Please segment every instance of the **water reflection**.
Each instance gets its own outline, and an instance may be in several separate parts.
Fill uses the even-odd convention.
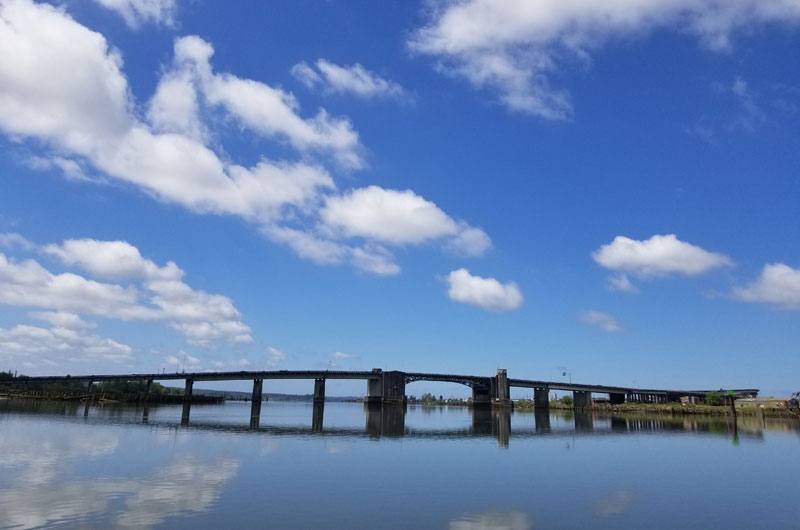
[[[373,528],[528,529],[532,527],[646,528],[652,510],[670,513],[676,499],[690,508],[697,527],[791,527],[790,498],[775,494],[786,489],[800,471],[792,459],[775,460],[774,454],[789,454],[797,448],[800,422],[760,417],[740,417],[736,424],[724,417],[611,415],[588,411],[525,412],[486,408],[367,407],[344,403],[312,404],[264,403],[256,426],[251,426],[251,404],[194,405],[187,425],[180,406],[104,406],[57,402],[0,400],[0,528],[68,527],[149,528],[269,526],[279,528]],[[723,497],[734,499],[732,515],[723,521],[709,520],[708,483]],[[748,517],[747,506],[768,502],[781,504],[762,525]],[[680,519],[674,526],[692,526],[693,520]],[[565,442],[578,451],[564,451]],[[769,431],[790,433],[778,437]],[[731,445],[738,438],[742,447]]]
[[[56,525],[122,528],[148,528],[163,522],[167,517],[207,511],[213,506],[226,482],[236,475],[239,465],[238,461],[226,458],[206,459],[182,455],[156,468],[148,475],[136,478],[107,475],[101,471],[95,476],[81,478],[76,465],[101,461],[118,451],[121,441],[121,432],[107,429],[59,429],[57,436],[53,435],[51,424],[28,424],[25,429],[3,429],[0,433],[0,469],[5,477],[13,477],[13,487],[0,489],[0,528],[35,528]],[[83,411],[83,407],[55,407],[62,411]],[[53,409],[52,405],[30,407],[36,410]],[[115,514],[109,519],[105,517],[110,513]]]
[[[363,405],[365,422],[363,428],[353,425],[325,425],[325,403],[309,405],[309,424],[282,425],[270,422],[262,412],[248,423],[222,422],[216,417],[209,422],[203,414],[188,421],[181,406],[180,423],[161,415],[154,420],[151,415],[153,410],[175,409],[174,407],[143,404],[136,407],[86,405],[66,402],[15,400],[2,400],[0,404],[0,413],[16,412],[70,416],[82,415],[89,422],[137,423],[163,426],[233,432],[249,431],[281,435],[367,436],[371,438],[439,438],[490,437],[496,439],[500,447],[507,447],[517,438],[528,438],[534,436],[600,436],[645,433],[682,432],[725,436],[736,441],[740,439],[762,439],[766,430],[779,430],[800,433],[800,422],[791,419],[765,418],[761,416],[741,416],[735,421],[725,416],[649,415],[639,413],[615,414],[566,410],[559,411],[513,412],[506,408],[480,408],[470,409],[459,407],[457,412],[470,418],[469,425],[453,425],[432,416],[441,414],[447,409],[432,407],[412,407],[413,412],[430,418],[425,425],[407,424],[408,408],[401,406]],[[196,405],[193,409],[214,409],[220,405]]]
[[[529,530],[532,526],[528,515],[522,512],[509,510],[507,511],[491,511],[475,515],[466,515],[459,519],[449,523],[449,530]]]

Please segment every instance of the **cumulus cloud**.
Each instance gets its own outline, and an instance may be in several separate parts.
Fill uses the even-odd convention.
[[[267,348],[268,355],[266,360],[266,364],[268,368],[273,368],[277,367],[281,363],[289,357],[285,353],[271,346]]]
[[[43,246],[43,250],[68,265],[80,268],[99,278],[134,282],[128,285],[100,281],[69,272],[54,274],[34,260],[15,261],[0,252],[0,304],[49,310],[45,312],[32,312],[33,317],[45,320],[56,326],[76,328],[81,326],[80,314],[127,321],[163,321],[183,335],[189,343],[213,349],[218,339],[230,343],[248,343],[253,341],[249,327],[241,321],[241,315],[229,297],[194,289],[181,280],[185,273],[173,261],[161,266],[143,257],[137,248],[125,241],[104,241],[81,239]]]
[[[215,74],[209,60],[214,52],[212,45],[196,36],[187,36],[177,40],[175,44],[175,72],[190,76],[196,83],[208,104],[222,107],[245,127],[256,133],[271,137],[285,138],[294,148],[301,150],[320,150],[332,152],[340,163],[352,168],[360,168],[365,165],[358,152],[360,148],[357,134],[348,120],[343,118],[333,118],[324,110],[320,110],[314,118],[305,119],[298,115],[300,104],[292,94],[258,81],[240,78],[231,74]]]
[[[440,69],[454,76],[466,79],[472,86],[493,90],[507,108],[551,119],[569,119],[573,111],[567,91],[551,87],[550,77],[571,62],[585,63],[591,60],[591,53],[609,42],[631,37],[640,37],[663,28],[696,36],[706,48],[718,51],[731,49],[733,34],[767,23],[797,23],[800,19],[800,4],[792,0],[624,0],[606,2],[588,0],[462,0],[434,2],[428,23],[413,34],[409,42],[411,50],[435,57]]]
[[[181,278],[184,274],[175,263],[170,261],[163,268],[156,265],[153,261],[143,258],[137,248],[125,241],[101,241],[90,239],[73,239],[64,241],[61,245],[51,244],[44,247],[45,252],[57,257],[67,265],[77,265],[98,277],[115,279],[128,278],[136,278],[154,280],[176,280]]]
[[[502,284],[496,279],[471,275],[467,269],[461,268],[450,273],[446,279],[448,286],[448,296],[453,300],[475,306],[491,312],[502,312],[514,310],[522,306],[523,296],[516,283],[512,282]]]
[[[193,371],[199,369],[202,363],[202,361],[198,358],[181,351],[178,355],[169,355],[164,358],[164,362],[170,367],[175,366],[177,371],[184,371],[188,370]]]
[[[332,358],[337,359],[358,359],[359,357],[358,355],[345,353],[336,351],[332,354],[331,355]]]
[[[481,254],[491,243],[486,233],[447,216],[432,203],[410,192],[396,192],[373,187],[365,194],[336,195],[336,185],[321,161],[331,159],[348,170],[365,167],[358,135],[347,118],[334,117],[322,108],[311,116],[304,116],[295,95],[262,82],[216,71],[212,65],[213,45],[194,35],[175,40],[173,61],[165,68],[152,98],[145,106],[134,99],[122,69],[122,56],[103,36],[74,21],[62,8],[20,0],[0,2],[0,49],[14,49],[14,54],[0,54],[0,130],[16,141],[35,140],[37,148],[53,151],[38,157],[40,169],[60,168],[69,179],[81,179],[88,167],[107,178],[126,182],[159,201],[177,204],[199,214],[234,215],[256,225],[268,238],[287,246],[300,256],[324,264],[349,263],[362,270],[381,275],[396,274],[400,270],[387,246],[425,243],[436,240],[454,251],[469,255]],[[404,235],[383,230],[372,234],[351,224],[338,222],[341,208],[331,217],[332,227],[320,219],[320,207],[348,200],[368,194],[387,197],[393,203],[400,199],[423,206],[428,220],[441,225],[421,231]],[[244,167],[226,156],[210,126],[233,121],[245,131],[276,142],[301,157],[299,161],[265,159]],[[365,241],[352,244],[342,240],[359,236]],[[138,2],[118,2],[131,8]],[[144,118],[136,111],[145,108]],[[227,120],[216,119],[221,113]]]
[[[639,291],[637,287],[632,283],[627,275],[621,272],[620,274],[609,276],[606,282],[606,286],[608,290],[632,293],[635,293]]]
[[[291,70],[292,75],[310,89],[321,85],[326,92],[351,94],[363,98],[382,98],[405,99],[409,96],[406,91],[397,83],[384,78],[375,73],[368,70],[358,63],[350,66],[341,66],[321,58],[315,62],[316,70],[305,62],[301,62],[293,66]]]
[[[49,329],[36,326],[18,325],[8,329],[0,329],[0,359],[12,360],[16,362],[21,362],[34,357],[40,362],[45,361],[49,364],[57,364],[64,360],[80,362],[101,362],[124,363],[132,360],[133,349],[128,346],[98,335],[91,334],[80,328],[55,325]]]
[[[585,323],[599,328],[607,332],[617,332],[622,330],[622,328],[615,318],[611,314],[593,310],[583,311],[579,316],[580,320]]]
[[[735,288],[733,293],[736,298],[743,301],[769,304],[777,309],[786,310],[800,310],[800,269],[796,269],[782,263],[766,264],[759,277],[747,286]]]
[[[105,7],[118,13],[132,29],[138,28],[142,23],[149,22],[170,26],[174,24],[174,17],[177,10],[176,0],[93,0]]]
[[[334,234],[346,237],[360,237],[386,244],[397,245],[419,244],[434,240],[446,240],[451,247],[467,255],[480,255],[490,247],[491,241],[483,231],[451,218],[433,203],[409,190],[401,191],[384,189],[376,186],[370,186],[353,190],[343,195],[329,197],[319,214],[325,226]]]
[[[18,233],[0,233],[0,248],[19,248],[25,250],[31,250],[36,247],[34,244]]]
[[[726,255],[707,251],[699,247],[680,240],[674,234],[656,235],[644,241],[635,240],[619,235],[610,243],[602,246],[592,254],[593,260],[603,267],[620,273],[633,275],[642,278],[664,276],[675,274],[690,276],[696,276],[717,268],[732,265],[732,260]],[[627,278],[618,277],[611,282],[622,290],[632,290],[626,285]]]
[[[210,363],[213,367],[217,369],[234,368],[246,368],[251,366],[252,364],[248,359],[244,358],[240,358],[233,360],[212,360]]]

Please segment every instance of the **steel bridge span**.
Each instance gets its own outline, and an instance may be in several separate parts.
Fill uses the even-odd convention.
[[[590,384],[585,384],[508,378],[506,370],[500,368],[494,376],[483,376],[392,371],[374,369],[370,371],[336,371],[332,370],[300,371],[295,370],[175,373],[80,375],[18,377],[5,381],[17,385],[27,385],[39,383],[84,382],[90,391],[95,383],[109,381],[141,381],[147,384],[142,400],[146,401],[153,381],[185,380],[184,401],[184,417],[188,421],[194,382],[202,381],[253,380],[252,407],[252,419],[260,417],[264,380],[287,379],[314,380],[314,403],[325,402],[325,380],[365,380],[367,384],[366,403],[405,405],[406,399],[405,385],[418,381],[448,382],[466,385],[472,389],[472,405],[476,407],[486,406],[511,407],[510,387],[530,388],[534,390],[534,401],[536,409],[545,410],[549,408],[549,394],[551,390],[572,391],[575,408],[592,406],[592,393],[608,394],[611,404],[619,404],[627,401],[653,403],[664,403],[678,400],[683,397],[691,397],[703,400],[711,390],[650,389]],[[724,390],[736,398],[757,396],[759,390],[754,388]]]

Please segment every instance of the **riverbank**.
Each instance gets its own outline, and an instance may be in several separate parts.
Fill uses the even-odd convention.
[[[100,403],[139,403],[145,401],[151,404],[179,404],[184,402],[184,394],[151,394],[147,396],[143,394],[107,392],[88,393],[84,391],[55,391],[32,390],[28,391],[0,392],[0,399],[40,400],[49,401],[83,402]],[[191,404],[218,404],[224,402],[224,396],[210,396],[194,393],[191,397]]]
[[[729,416],[733,415],[729,406],[687,405],[676,403],[656,404],[634,403],[626,403],[614,405],[602,403],[583,409],[588,411],[614,413],[636,413],[682,415]],[[744,407],[736,406],[736,413],[740,416],[762,416],[766,417],[800,419],[800,413],[783,408],[770,407]],[[519,400],[514,403],[515,408],[522,410],[534,410],[534,402],[530,400]],[[573,406],[557,402],[550,402],[550,408],[554,410],[574,410]]]

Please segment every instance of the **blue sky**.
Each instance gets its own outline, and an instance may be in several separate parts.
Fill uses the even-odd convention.
[[[204,0],[103,0],[50,3],[2,0],[0,15],[0,367],[30,374],[237,369],[380,368],[489,375],[502,366],[514,378],[559,379],[569,369],[574,381],[649,387],[760,387],[765,394],[784,395],[797,389],[800,294],[799,24],[800,4],[794,0],[685,1],[681,0],[386,2],[212,2]],[[408,393],[467,394],[458,386],[415,383]],[[273,391],[311,392],[306,382],[272,384]],[[361,384],[335,383],[328,392],[362,394]]]

